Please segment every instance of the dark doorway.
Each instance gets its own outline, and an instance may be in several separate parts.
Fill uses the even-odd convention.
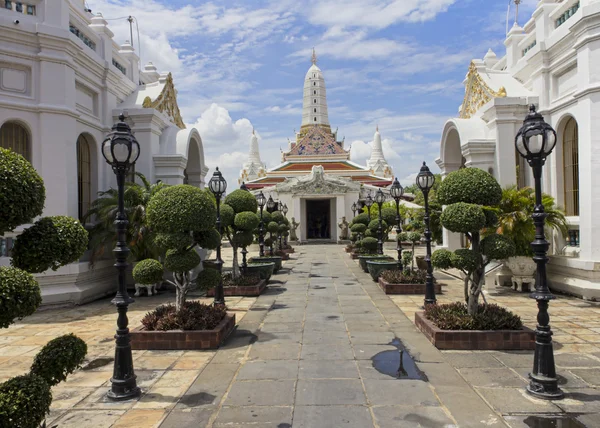
[[[331,239],[330,203],[330,200],[306,200],[307,237],[307,239]]]

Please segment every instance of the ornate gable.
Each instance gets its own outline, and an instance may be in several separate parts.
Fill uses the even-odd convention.
[[[472,117],[477,111],[481,107],[492,99],[498,97],[502,98],[507,96],[506,90],[504,87],[500,87],[498,91],[494,91],[483,79],[480,75],[474,62],[471,62],[467,76],[467,81],[464,100],[461,109],[460,118],[468,119]]]
[[[276,185],[276,191],[279,193],[291,193],[295,195],[336,194],[351,192],[358,192],[360,189],[360,184],[344,178],[326,175],[323,166],[313,166],[310,174],[302,177],[286,179],[284,182]]]
[[[332,134],[328,133],[325,129],[315,124],[305,135],[285,156],[308,156],[331,155],[348,155],[348,154],[335,139]]]
[[[172,123],[173,123],[181,129],[187,128],[183,122],[177,102],[177,98],[172,76],[171,73],[169,73],[162,91],[158,97],[153,101],[148,97],[144,98],[143,105],[144,108],[153,108],[165,114],[170,118]]]

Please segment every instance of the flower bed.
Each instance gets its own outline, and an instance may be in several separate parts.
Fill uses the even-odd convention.
[[[384,272],[383,272],[379,279],[378,283],[381,289],[387,294],[397,294],[401,295],[416,294],[424,294],[426,285],[426,272],[420,271],[418,270],[411,273],[402,272],[398,270],[389,270]],[[434,280],[434,289],[436,294],[441,293],[442,284]]]
[[[185,303],[181,311],[176,314],[174,305],[163,305],[148,313],[142,320],[142,325],[130,332],[132,350],[190,350],[213,349],[223,343],[235,326],[235,315],[228,315],[224,307],[215,307],[192,301]]]
[[[415,313],[415,322],[418,327],[438,349],[475,350],[531,350],[535,348],[535,332],[523,326],[520,317],[497,305],[491,304],[484,310],[484,305],[480,305],[478,313],[474,316],[468,316],[465,303],[453,303],[442,305],[429,305],[424,312]]]
[[[223,274],[224,296],[238,296],[251,297],[258,296],[267,288],[267,281],[256,275],[243,275],[234,280],[231,274]],[[216,289],[212,288],[207,291],[207,297],[213,297]]]

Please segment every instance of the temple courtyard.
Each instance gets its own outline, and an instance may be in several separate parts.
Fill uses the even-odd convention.
[[[459,351],[438,351],[414,325],[414,314],[422,306],[423,296],[387,296],[338,245],[300,245],[280,274],[273,276],[267,292],[258,298],[226,298],[230,312],[235,313],[238,326],[222,348],[212,351],[134,351],[134,365],[143,394],[139,400],[112,403],[105,398],[113,366],[116,311],[108,299],[77,307],[41,310],[0,332],[0,381],[27,372],[38,349],[52,338],[72,331],[88,343],[88,355],[83,368],[52,389],[53,399],[47,426],[70,427],[160,427],[165,428],[206,427],[314,428],[343,427],[557,427],[600,427],[600,304],[560,295],[550,306],[557,371],[566,398],[558,401],[541,401],[526,394],[527,375],[533,364],[533,352]],[[487,290],[487,301],[505,306],[520,316],[527,327],[535,329],[536,303],[525,294],[504,288]],[[129,312],[130,328],[137,327],[144,314],[163,302],[173,302],[174,294],[164,293],[157,296],[137,298]],[[462,281],[436,271],[437,279],[446,285],[437,302],[444,303],[462,300]],[[404,374],[396,377],[402,357]],[[190,297],[212,302],[200,295]]]

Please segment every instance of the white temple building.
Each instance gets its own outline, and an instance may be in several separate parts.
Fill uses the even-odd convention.
[[[0,5],[0,127],[0,147],[13,149],[27,158],[44,179],[47,197],[44,215],[66,215],[82,219],[99,191],[117,185],[114,174],[100,153],[101,144],[120,114],[124,113],[141,147],[141,153],[134,170],[142,173],[153,183],[159,180],[170,184],[185,183],[202,187],[208,170],[205,164],[201,137],[195,128],[186,128],[177,105],[177,94],[171,74],[161,73],[150,63],[141,69],[138,56],[130,41],[118,45],[102,14],[92,14],[81,0],[32,0],[23,2],[7,1]],[[111,261],[99,261],[92,271],[85,257],[80,262],[39,275],[44,304],[81,303],[116,291],[116,275]],[[6,234],[1,240],[0,264],[7,265],[15,234]]]
[[[345,217],[348,222],[353,218],[352,206],[355,202],[359,206],[369,192],[375,193],[379,188],[387,189],[393,181],[393,172],[383,153],[381,136],[377,128],[374,137],[372,154],[366,166],[360,165],[350,160],[350,150],[345,149],[345,142],[338,139],[337,130],[332,132],[328,115],[325,80],[322,70],[318,67],[316,54],[313,49],[310,67],[305,76],[303,88],[303,104],[301,128],[296,134],[296,140],[288,142],[288,150],[282,153],[281,164],[266,171],[258,153],[258,142],[255,135],[252,139],[248,159],[243,165],[239,180],[245,182],[246,187],[255,193],[262,190],[266,197],[270,196],[288,206],[288,218],[292,218],[300,224],[296,234],[302,242],[313,239],[337,241],[341,238],[338,224]]]
[[[543,191],[554,197],[558,205],[565,209],[569,225],[569,236],[567,240],[554,236],[548,268],[551,288],[589,299],[600,299],[600,189],[600,87],[600,40],[597,35],[600,24],[600,0],[540,0],[530,19],[522,27],[516,22],[505,39],[506,55],[499,59],[491,50],[481,59],[471,61],[465,81],[465,97],[457,117],[447,121],[442,132],[440,155],[437,162],[444,176],[462,166],[481,168],[491,173],[503,185],[533,186],[531,170],[515,151],[514,138],[528,112],[528,104],[536,104],[544,119],[557,130],[558,144],[544,166]],[[452,249],[461,247],[460,236],[444,231],[444,245]]]

